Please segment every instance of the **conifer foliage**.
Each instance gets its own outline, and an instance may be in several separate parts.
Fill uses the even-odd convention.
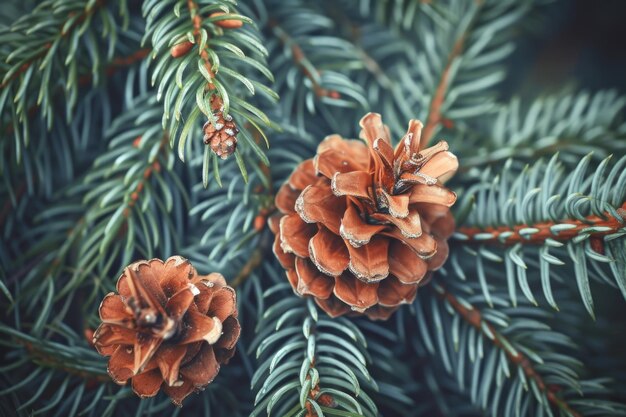
[[[626,416],[626,366],[624,320],[626,309],[626,98],[615,91],[580,92],[572,88],[534,98],[511,98],[502,93],[518,43],[542,27],[543,0],[317,0],[6,0],[0,16],[0,415],[89,416],[495,416]]]

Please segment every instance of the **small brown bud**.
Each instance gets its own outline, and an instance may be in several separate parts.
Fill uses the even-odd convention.
[[[188,41],[183,42],[173,46],[171,49],[171,56],[175,58],[178,58],[183,56],[187,54],[192,48],[194,44]]]
[[[259,232],[264,228],[266,221],[266,220],[265,216],[259,215],[254,219],[254,229],[258,232]]]
[[[93,346],[93,340],[94,330],[90,328],[85,328],[83,333],[85,338],[90,346]]]
[[[321,394],[317,400],[318,403],[324,407],[335,408],[337,405],[334,399],[331,395],[327,394]]]
[[[454,123],[452,120],[445,118],[444,117],[441,121],[442,125],[447,129],[451,129],[454,128]]]
[[[595,236],[590,239],[590,245],[593,250],[597,253],[603,255],[605,254],[604,244],[604,240],[600,237]]]
[[[223,20],[220,20],[213,22],[216,25],[226,29],[234,29],[239,28],[243,26],[243,21],[235,19],[227,19]],[[209,17],[211,18],[219,16],[226,15],[226,13],[222,12],[214,12],[216,13],[212,13]]]

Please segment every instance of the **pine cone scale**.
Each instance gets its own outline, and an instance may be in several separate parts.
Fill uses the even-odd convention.
[[[230,287],[223,287],[213,293],[212,303],[207,312],[209,315],[218,318],[222,323],[229,317],[235,314],[236,310],[236,295],[234,290]]]
[[[131,311],[123,302],[120,296],[110,291],[105,297],[101,303],[99,309],[99,317],[106,323],[122,323],[127,320]]]
[[[192,303],[194,299],[195,295],[199,294],[199,290],[193,285],[194,292],[191,288],[184,288],[179,291],[170,297],[166,304],[165,309],[167,312],[169,317],[175,321],[180,319],[187,311]]]
[[[340,232],[341,237],[348,241],[349,245],[355,247],[359,247],[368,243],[372,237],[382,232],[388,226],[382,225],[376,225],[370,224],[363,220],[356,208],[353,204],[348,204],[341,221]]]
[[[358,279],[353,279],[353,277],[345,275],[335,277],[334,295],[345,303],[351,306],[354,311],[363,312],[368,308],[378,304],[378,282],[370,283],[365,283]]]
[[[290,176],[287,182],[293,189],[298,190],[302,190],[308,186],[315,183],[320,179],[316,176],[314,164],[312,160],[307,160],[297,167],[294,171]],[[290,209],[293,210],[293,205]]]
[[[119,384],[124,385],[128,379],[134,375],[133,369],[134,357],[132,348],[122,345],[121,345],[116,348],[109,361],[107,371],[114,381]]]
[[[163,380],[159,371],[159,369],[154,369],[138,375],[132,378],[132,388],[136,394],[142,398],[145,398],[155,396],[159,390]]]
[[[345,173],[337,172],[333,175],[331,183],[331,190],[335,196],[349,196],[367,199],[371,199],[372,180],[371,175],[366,172],[359,171]]]
[[[441,187],[436,188],[421,184],[417,184],[413,188],[411,193],[409,202],[410,204],[421,203],[428,203],[436,205],[440,205],[450,207],[456,202],[457,198],[456,194],[451,190]]]
[[[325,187],[310,185],[302,191],[295,204],[295,210],[306,223],[321,223],[336,234],[339,235],[340,223],[342,215],[345,211],[346,207],[346,201],[341,199],[339,201],[327,185]]]
[[[163,346],[159,355],[156,359],[157,365],[163,380],[169,385],[174,385],[178,379],[181,364],[187,352],[187,347],[183,345],[177,345],[175,346]]]
[[[320,226],[318,232],[309,240],[308,255],[319,271],[330,276],[336,276],[341,274],[348,267],[350,260],[349,251],[341,237],[333,233],[324,226]]]
[[[364,282],[369,283],[377,282],[386,278],[389,274],[388,252],[389,240],[377,235],[372,238],[369,243],[359,247],[355,247],[349,244],[346,245],[348,249],[350,257],[349,265],[349,269],[356,278]]]
[[[297,257],[295,264],[295,276],[297,280],[297,291],[303,294],[313,295],[324,300],[332,294],[334,279],[324,274],[310,261],[304,258]]]
[[[301,257],[307,257],[309,252],[308,239],[312,239],[315,234],[317,229],[315,225],[305,222],[297,213],[282,217],[280,223],[280,231],[281,247],[284,252],[291,253]]]
[[[193,361],[186,365],[180,370],[180,374],[188,381],[195,386],[203,387],[212,382],[219,372],[220,366],[216,359],[213,347],[211,345],[205,344],[200,350],[200,351],[195,357]]]
[[[389,251],[389,262],[390,274],[396,277],[401,282],[405,284],[416,284],[420,282],[426,274],[428,270],[428,263],[421,258],[407,245],[398,240],[392,242]]]
[[[283,213],[290,213],[295,212],[295,204],[298,197],[300,193],[294,189],[292,185],[288,182],[281,186],[275,200],[275,205],[278,210]]]

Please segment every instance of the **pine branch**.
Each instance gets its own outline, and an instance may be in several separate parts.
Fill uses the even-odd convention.
[[[328,97],[336,99],[340,98],[339,92],[322,87],[320,84],[319,76],[321,71],[315,68],[315,67],[307,57],[301,46],[282,29],[275,20],[270,20],[268,27],[273,31],[284,47],[290,49],[292,58],[294,63],[300,70],[304,77],[305,77],[310,81],[314,94],[318,97]]]
[[[552,221],[532,224],[524,224],[511,227],[504,226],[480,228],[474,227],[458,227],[457,232],[459,237],[468,242],[473,241],[482,244],[488,243],[508,245],[514,245],[518,243],[542,245],[549,239],[559,242],[567,242],[579,236],[588,236],[595,251],[599,253],[604,252],[603,243],[603,236],[614,235],[624,228],[623,220],[626,216],[626,202],[621,207],[616,210],[620,215],[619,219],[608,212],[604,212],[602,216],[593,215],[585,216],[582,220],[576,219],[567,219],[556,222]]]
[[[622,405],[603,399],[610,396],[610,390],[595,381],[581,381],[578,376],[583,363],[565,352],[576,352],[576,347],[568,337],[549,327],[546,323],[550,317],[545,311],[524,304],[511,309],[506,300],[499,293],[493,294],[491,308],[486,298],[476,292],[477,286],[439,275],[436,282],[431,283],[432,290],[422,291],[414,303],[417,331],[416,345],[440,362],[448,373],[454,376],[461,390],[467,393],[473,403],[484,410],[485,414],[496,416],[505,415],[535,416],[552,415],[555,410],[562,416],[574,416],[585,415],[600,406],[608,415],[621,415],[626,410]]]
[[[83,346],[67,346],[60,343],[40,339],[4,326],[0,325],[0,332],[5,333],[7,336],[12,338],[12,342],[22,346],[30,361],[39,366],[51,369],[80,378],[91,384],[106,383],[110,383],[111,379],[107,374],[100,357],[93,349]]]
[[[626,99],[615,92],[608,90],[591,94],[586,92],[565,92],[536,99],[530,103],[524,103],[518,98],[503,106],[493,115],[487,115],[476,122],[474,126],[456,126],[463,140],[456,143],[456,150],[462,157],[463,163],[460,169],[467,174],[473,169],[490,166],[499,168],[510,158],[530,164],[541,157],[550,157],[558,152],[563,161],[574,168],[585,154],[593,152],[595,158],[602,159],[611,154],[621,154],[625,151],[623,117]]]
[[[265,153],[253,139],[252,128],[264,136],[263,128],[278,128],[251,100],[260,96],[272,102],[277,100],[277,94],[257,79],[256,73],[273,82],[273,75],[265,66],[267,51],[259,39],[254,23],[250,18],[234,13],[234,6],[212,0],[188,1],[184,4],[173,0],[161,1],[152,0],[143,3],[143,13],[147,20],[147,26],[144,42],[149,39],[153,48],[153,58],[158,60],[153,69],[152,84],[158,82],[157,99],[163,101],[162,127],[168,131],[172,146],[177,140],[178,157],[183,160],[189,151],[188,138],[196,131],[199,118],[204,115],[207,121],[215,126],[218,115],[234,118],[243,147],[235,153],[242,173],[247,180],[244,159],[252,155],[267,164]],[[203,177],[209,177],[209,163],[214,165],[214,176],[219,183],[218,156],[207,149],[203,164]],[[245,149],[253,151],[249,154]]]
[[[470,304],[466,303],[461,303],[452,293],[448,291],[442,286],[436,287],[437,295],[448,303],[468,324],[472,326],[496,347],[505,352],[507,358],[512,364],[521,368],[528,380],[532,380],[536,385],[540,392],[544,394],[550,403],[562,410],[573,417],[581,417],[581,414],[573,410],[566,401],[557,395],[562,388],[554,385],[548,386],[544,381],[540,373],[536,371],[530,359],[518,350],[514,349],[509,341],[501,334],[496,329],[492,324],[484,320],[479,310]]]
[[[351,43],[338,37],[331,31],[332,23],[324,14],[320,5],[303,1],[284,2],[276,0],[263,0],[263,8],[259,13],[266,37],[270,60],[270,67],[276,79],[276,88],[283,92],[280,103],[283,114],[287,122],[297,127],[301,136],[317,125],[327,124],[330,128],[325,132],[350,133],[342,116],[347,111],[367,108],[367,102],[364,89],[349,76],[352,69],[361,65]]]
[[[59,28],[58,38],[55,42],[66,37],[80,25],[89,19],[101,8],[105,5],[106,0],[97,0],[86,5],[84,9],[77,9],[68,13],[69,20]],[[39,60],[44,57],[53,46],[52,42],[46,42],[39,52],[19,62],[19,66],[11,71],[7,72],[0,85],[0,89],[4,89],[16,78],[24,73]],[[13,30],[18,30],[19,22]],[[69,27],[66,23],[70,23]]]
[[[309,416],[342,415],[340,410],[366,416],[377,416],[376,407],[361,386],[373,387],[374,383],[366,369],[365,342],[362,335],[350,321],[341,319],[331,320],[325,316],[319,317],[317,309],[311,301],[287,295],[284,284],[280,284],[266,291],[265,297],[281,297],[272,307],[268,308],[259,322],[258,335],[250,349],[257,347],[257,357],[263,358],[252,380],[252,387],[257,388],[262,380],[255,403],[256,407],[251,416],[261,415],[264,411],[269,415],[274,408],[278,415],[305,415]]]
[[[106,64],[102,72],[107,76],[111,76],[112,75],[121,69],[132,66],[141,61],[149,55],[151,49],[145,48],[140,48],[131,54],[116,57],[111,60],[111,62]],[[78,82],[79,86],[86,86],[92,83],[93,79],[93,75],[90,73],[85,73],[79,77]],[[40,107],[40,105],[36,103],[29,107],[27,111],[29,118],[35,115]],[[14,132],[14,122],[10,121],[6,124],[5,133],[8,136]],[[55,93],[63,90],[59,89]]]
[[[582,159],[570,175],[556,154],[547,165],[542,160],[528,167],[519,176],[512,170],[513,162],[507,163],[499,177],[492,179],[488,170],[483,176],[483,182],[466,191],[460,212],[469,212],[469,217],[460,219],[465,225],[460,227],[454,236],[463,251],[452,250],[452,266],[461,278],[465,276],[460,266],[461,258],[469,256],[475,264],[471,268],[476,270],[484,294],[489,299],[487,275],[501,276],[501,272],[491,266],[504,263],[511,302],[516,303],[516,287],[518,282],[524,294],[532,303],[536,303],[527,272],[528,266],[524,259],[524,246],[539,246],[539,251],[531,251],[534,256],[538,255],[541,285],[545,298],[554,309],[558,308],[550,287],[553,277],[549,271],[566,265],[562,258],[570,258],[581,297],[589,313],[593,316],[593,302],[589,281],[590,276],[611,285],[617,285],[626,299],[626,258],[622,255],[626,234],[625,222],[626,176],[623,169],[626,163],[626,157],[622,157],[609,170],[611,158],[604,159],[588,177],[591,154]],[[488,249],[487,244],[505,252],[502,256]],[[476,251],[467,244],[479,245]]]
[[[54,118],[54,91],[60,82],[65,90],[65,107],[67,115],[71,115],[78,98],[79,84],[79,72],[83,67],[91,68],[94,85],[99,82],[98,69],[102,66],[99,62],[111,60],[119,42],[118,27],[128,25],[128,11],[123,4],[118,11],[123,22],[117,22],[105,1],[89,1],[75,2],[68,6],[63,0],[49,0],[40,4],[29,14],[16,21],[10,28],[0,30],[0,41],[2,49],[1,71],[3,75],[0,87],[0,116],[2,120],[13,119],[13,132],[21,146],[27,146],[31,132],[28,125],[29,109],[34,101],[42,110],[42,117],[50,128]],[[100,45],[97,41],[96,33],[100,33],[107,37],[106,44],[106,53],[102,50],[105,45]],[[32,36],[33,31],[37,31],[37,36]]]

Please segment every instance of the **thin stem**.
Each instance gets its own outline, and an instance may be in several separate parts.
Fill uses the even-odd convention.
[[[456,232],[461,236],[460,240],[466,242],[498,244],[509,246],[519,243],[541,245],[548,239],[564,242],[569,241],[582,233],[587,233],[593,240],[616,232],[625,226],[624,220],[615,217],[606,211],[603,216],[589,215],[582,220],[576,219],[566,219],[559,222],[545,222],[527,225],[523,224],[510,227],[506,226],[494,227],[459,227]],[[622,217],[626,219],[626,202],[617,211]],[[563,225],[569,225],[564,231]]]
[[[330,90],[322,87],[318,81],[317,75],[321,72],[315,68],[300,46],[286,31],[281,28],[275,20],[271,20],[268,25],[283,45],[290,48],[293,61],[307,79],[309,79],[312,85],[313,91],[317,97],[324,97],[339,98],[339,93],[334,90]]]
[[[469,24],[466,30],[461,33],[454,43],[445,66],[442,72],[440,80],[435,90],[433,97],[431,101],[427,120],[422,133],[421,148],[427,147],[435,131],[444,120],[441,109],[445,101],[446,94],[450,83],[450,73],[451,67],[454,61],[463,51],[464,45],[468,34],[478,13],[479,8],[482,6],[483,2],[478,2],[474,13],[474,18]]]
[[[540,391],[545,394],[550,403],[574,417],[582,417],[581,414],[572,409],[565,400],[556,395],[560,388],[553,385],[547,385],[541,376],[534,368],[530,359],[517,350],[512,350],[506,347],[511,344],[505,340],[507,339],[496,330],[494,326],[487,321],[482,319],[482,315],[478,309],[471,306],[469,308],[443,287],[439,287],[437,292],[440,298],[448,302],[451,307],[469,324],[475,328],[485,336],[485,340],[490,341],[498,348],[504,351],[510,362],[520,367],[528,379],[534,381]]]
[[[200,14],[198,6],[196,2],[192,0],[188,0],[187,3],[193,25],[193,34],[196,42],[199,46],[201,42],[201,31],[203,22]],[[205,67],[211,77],[215,76],[212,67],[207,50],[208,46],[199,52],[202,59]],[[215,89],[214,85],[211,82],[207,83],[207,88],[211,90]]]

